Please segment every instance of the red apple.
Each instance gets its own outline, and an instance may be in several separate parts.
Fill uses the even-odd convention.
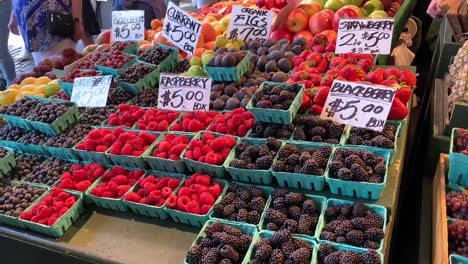
[[[332,29],[333,18],[334,16],[334,12],[330,10],[323,10],[319,12],[310,17],[309,22],[309,29],[313,35],[317,34],[323,31],[328,29]]]
[[[265,6],[265,0],[256,0],[256,6],[261,7]]]
[[[337,32],[333,30],[329,29],[331,30],[326,30],[320,33],[321,34],[325,35],[327,38],[328,42],[336,41],[337,37]]]
[[[347,7],[343,7],[338,10],[337,11],[334,15],[333,22],[333,28],[335,31],[339,31],[338,30],[339,23],[341,18],[345,19],[352,18],[357,18],[358,16],[358,15],[354,9],[355,8],[350,8],[349,6]]]
[[[278,29],[270,33],[270,37],[268,37],[272,40],[277,41],[281,39],[288,39],[291,43],[292,41],[292,34],[288,31],[284,29]]]
[[[306,14],[302,9],[298,9],[296,8],[288,14],[285,24],[286,28],[291,32],[298,32],[307,28],[308,24],[308,18]]]
[[[303,30],[298,32],[294,35],[293,39],[293,43],[296,39],[304,38],[307,42],[308,40],[313,38],[313,34],[309,31],[307,30]]]
[[[275,0],[275,7],[278,8],[284,8],[282,7],[286,6],[287,3],[286,0]]]
[[[317,13],[322,10],[321,9],[320,5],[317,3],[314,2],[310,3],[300,4],[297,8],[301,9],[305,12],[308,17],[309,18],[316,13]]]
[[[357,6],[353,5],[347,5],[342,8],[350,8],[354,10],[358,16],[358,17],[362,17],[364,16],[361,9]]]
[[[269,9],[270,9],[274,7],[275,7],[275,0],[265,0],[265,7]]]

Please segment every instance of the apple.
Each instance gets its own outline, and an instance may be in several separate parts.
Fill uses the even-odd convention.
[[[309,20],[309,29],[313,35],[317,34],[325,30],[332,29],[332,25],[334,14],[334,12],[330,10],[323,10],[313,15]]]
[[[369,18],[376,19],[381,19],[390,17],[388,15],[385,11],[381,10],[377,10],[373,12],[368,15]]]
[[[333,30],[329,29],[331,30],[325,30],[320,33],[321,34],[325,35],[327,38],[328,42],[332,42],[335,41],[336,43],[337,36],[337,32]]]
[[[285,24],[286,28],[291,32],[298,32],[307,28],[308,24],[308,18],[306,14],[302,9],[298,9],[296,8],[288,14]]]
[[[296,8],[302,9],[306,14],[308,18],[309,18],[316,13],[319,13],[317,12],[321,11],[321,7],[319,4],[315,3],[312,3],[308,4],[301,4]]]
[[[265,0],[256,0],[256,6],[261,7],[265,6]]]
[[[270,34],[269,38],[272,40],[277,41],[281,39],[288,39],[291,43],[293,38],[291,33],[287,30],[283,29],[277,29],[270,33]]]
[[[296,41],[296,40],[301,38],[306,40],[307,42],[308,40],[313,38],[313,34],[309,31],[307,30],[303,30],[298,32],[294,35],[293,40],[293,42]]]
[[[379,0],[370,0],[364,4],[363,7],[367,12],[369,14],[377,10],[384,10],[384,6],[382,2]]]
[[[267,9],[271,9],[271,8],[275,7],[275,0],[265,0],[265,6]]]
[[[347,5],[342,8],[350,8],[354,10],[358,16],[358,17],[362,17],[364,16],[362,10],[362,9],[357,6],[353,5]]]
[[[322,0],[310,0],[309,3],[316,3],[320,5],[321,9],[323,9],[324,3],[324,1]]]
[[[331,9],[332,11],[336,11],[345,5],[344,4],[341,0],[327,0],[324,5],[324,9]]]
[[[278,8],[284,8],[282,7],[286,6],[287,3],[286,0],[275,0],[275,7]]]
[[[339,23],[341,18],[347,19],[348,18],[357,18],[358,16],[358,15],[354,9],[355,8],[346,7],[342,7],[344,8],[341,8],[335,13],[333,21],[333,29],[336,31],[338,31]]]
[[[364,8],[360,8],[361,12],[363,17],[367,17],[369,14]]]
[[[340,0],[342,1],[344,5],[353,5],[357,7],[360,7],[362,4],[363,0]]]

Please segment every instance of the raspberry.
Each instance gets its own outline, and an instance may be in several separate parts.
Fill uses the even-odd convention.
[[[204,125],[199,121],[195,119],[192,119],[189,123],[186,130],[189,132],[197,132],[203,129],[204,129]]]
[[[226,137],[220,136],[222,137],[215,138],[211,143],[211,148],[216,152],[221,152],[225,147],[225,143],[226,145],[225,139]]]
[[[208,190],[214,197],[218,197],[221,193],[223,188],[222,187],[218,182],[216,182],[212,185],[214,186],[209,187]]]
[[[118,197],[123,197],[128,191],[131,187],[130,185],[121,185],[117,187],[118,195]]]
[[[215,200],[212,194],[208,192],[204,192],[200,194],[200,203],[203,205],[213,205],[215,201]]]
[[[132,145],[130,143],[126,143],[122,149],[121,150],[121,154],[124,155],[130,156],[132,155],[134,150]]]
[[[162,197],[167,198],[172,194],[172,189],[168,187],[164,187],[162,190]]]
[[[176,195],[171,195],[173,196],[170,196],[167,202],[167,206],[170,208],[176,208],[177,204],[177,201],[178,199]]]
[[[194,184],[190,186],[190,189],[194,191],[195,193],[200,194],[204,192],[208,192],[208,187],[205,186],[200,184]]]
[[[33,216],[33,213],[30,211],[25,211],[20,214],[20,219],[28,221],[30,221]]]
[[[49,226],[53,226],[58,219],[57,217],[50,217],[47,222],[48,227]]]
[[[186,196],[190,197],[192,193],[192,190],[191,189],[186,187],[182,187],[182,189],[181,187],[178,193],[179,196]]]
[[[150,192],[158,189],[162,189],[157,187],[159,186],[155,184],[150,182],[145,182],[142,186],[145,190],[146,191]]]
[[[43,206],[45,205],[41,206],[40,207],[38,210],[37,217],[38,215],[39,219],[43,219],[48,217],[54,213],[53,209],[52,209],[47,206]]]
[[[170,143],[166,141],[163,141],[158,144],[158,150],[161,152],[168,152],[171,148],[172,147]]]
[[[186,212],[187,210],[186,205],[190,202],[190,198],[186,196],[182,196],[177,199],[177,208],[181,211]]]
[[[108,147],[107,145],[98,145],[95,150],[97,152],[103,152],[107,151]]]
[[[65,189],[73,189],[74,184],[72,180],[69,178],[63,178],[63,177],[62,175],[62,179],[58,187]]]
[[[191,195],[191,200],[199,201],[200,199],[200,195],[197,193],[195,193]]]
[[[148,197],[143,197],[139,202],[139,203],[147,205],[152,205],[152,202],[150,198]]]
[[[64,206],[69,208],[72,207],[76,200],[77,199],[73,196],[69,197],[64,203]]]
[[[92,184],[91,181],[87,180],[83,180],[85,181],[82,181],[76,184],[76,190],[80,191],[81,192],[85,192],[89,187]]]
[[[149,193],[149,197],[152,202],[156,203],[162,198],[161,193],[161,191],[159,190],[155,190]]]
[[[171,154],[180,155],[185,148],[186,148],[186,144],[180,143],[182,144],[178,144],[174,146],[170,149],[168,153],[171,155]]]
[[[114,182],[118,185],[124,185],[128,184],[128,177],[125,175],[118,175],[114,177],[113,177],[111,181]]]
[[[174,190],[179,186],[180,182],[180,180],[178,179],[169,179],[168,184],[167,182],[167,186],[173,190]]]
[[[201,212],[200,204],[198,202],[193,200],[194,201],[190,201],[186,206],[186,212],[194,214],[200,214]]]
[[[102,197],[104,190],[104,188],[96,187],[97,188],[93,188],[91,191],[91,194],[98,197]]]
[[[209,205],[205,204],[201,206],[200,213],[202,215],[206,215],[210,210],[212,206],[213,205]]]
[[[64,191],[60,189],[60,192],[62,193],[58,194],[57,199],[63,201],[67,200],[70,196],[70,194],[65,192]]]
[[[217,158],[215,153],[213,152],[209,152],[211,153],[207,153],[205,157],[205,162],[212,165],[216,165],[217,163]]]
[[[195,178],[195,182],[204,186],[210,187],[208,186],[210,186],[211,178],[209,175],[197,175]]]

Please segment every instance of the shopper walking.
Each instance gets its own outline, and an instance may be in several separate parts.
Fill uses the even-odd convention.
[[[3,76],[4,80],[0,80],[0,90],[3,90],[7,84],[11,84],[16,77],[15,66],[13,58],[9,52],[8,45],[9,31],[9,27],[8,27],[12,9],[12,5],[11,0],[0,0],[0,70]]]

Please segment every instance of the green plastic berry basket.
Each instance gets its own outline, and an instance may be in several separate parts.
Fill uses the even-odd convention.
[[[102,177],[100,177],[88,188],[86,192],[84,192],[84,196],[86,200],[90,201],[99,207],[116,211],[123,212],[127,212],[128,208],[126,204],[124,203],[122,198],[125,197],[126,193],[120,198],[112,198],[100,197],[92,195],[91,192],[94,188],[102,182]]]
[[[392,121],[388,121],[386,124],[396,127],[394,144],[394,148],[393,149],[389,149],[371,146],[349,144],[349,139],[352,128],[351,126],[347,126],[345,129],[345,136],[344,134],[345,139],[342,145],[343,145],[356,148],[362,148],[370,150],[382,150],[389,153],[390,157],[390,162],[392,162],[396,152],[397,152],[398,140],[398,134],[400,133],[401,127],[402,124],[398,122]]]
[[[310,190],[319,191],[323,191],[325,184],[325,178],[327,174],[328,170],[328,166],[330,162],[330,158],[329,157],[328,162],[323,175],[312,175],[299,173],[283,172],[279,172],[271,170],[273,176],[281,187]],[[323,146],[328,144],[319,144],[310,142],[308,143],[288,142],[284,145],[289,144],[296,146],[301,150],[309,148],[314,149],[318,149]],[[276,163],[277,156],[274,161]]]
[[[132,45],[129,46],[123,50],[122,51],[123,54],[133,55],[137,55],[138,49],[138,44],[137,42],[133,42]]]
[[[177,136],[185,135],[189,142],[194,136],[194,134],[178,133],[174,133],[166,132],[159,137],[152,146],[147,149],[143,155],[143,158],[146,162],[153,170],[157,170],[178,173],[186,173],[187,169],[183,160],[174,161],[174,160],[160,158],[152,156],[154,150],[161,141],[165,138],[167,134],[174,134]]]
[[[258,224],[251,224],[243,222],[240,223],[251,225],[255,225],[260,231],[260,228],[261,220],[266,211],[266,206],[270,203],[271,197],[270,195],[274,189],[271,187],[262,186],[243,183],[237,182],[231,182],[230,184],[234,183],[241,186],[245,187],[252,186],[256,187],[262,190],[266,198],[265,207],[262,213]],[[213,216],[214,212],[212,211],[209,215],[210,220],[221,221],[238,222],[240,221],[234,221],[221,218],[220,218]],[[220,200],[219,199],[219,203],[221,203],[225,196],[227,192],[227,190],[222,196]]]
[[[343,129],[343,131],[338,144],[336,144],[325,142],[319,142],[304,140],[300,140],[294,139],[294,133],[298,128],[300,126],[296,126],[293,131],[290,138],[289,137],[289,142],[294,143],[312,143],[316,144],[329,145],[335,147],[340,145],[344,145],[345,143],[346,137],[345,139],[346,129],[346,125]],[[320,116],[315,116],[318,118],[320,118]],[[306,116],[308,115],[303,115]]]
[[[12,169],[16,167],[16,162],[14,153],[12,149],[8,148],[2,147],[3,148],[7,151],[7,153],[5,157],[1,159],[0,160],[0,178],[1,178],[8,174]]]
[[[468,187],[468,156],[461,153],[454,152],[455,142],[460,136],[458,135],[457,130],[460,128],[453,128],[452,130],[450,146],[449,157],[449,164],[448,179],[450,184],[458,184],[464,187]]]
[[[158,218],[162,220],[166,219],[170,216],[168,214],[164,209],[167,202],[167,198],[162,206],[158,207],[144,204],[127,201],[123,198],[123,203],[129,207],[136,214],[145,216],[153,218]],[[157,177],[169,177],[179,179],[181,180],[179,186],[172,192],[176,192],[184,182],[186,175],[182,174],[173,173],[160,171],[150,170],[142,177],[146,177],[150,175],[153,175]],[[136,192],[140,187],[138,182],[128,192]]]
[[[260,108],[254,107],[252,98],[247,105],[246,108],[249,111],[254,115],[256,122],[262,122],[283,124],[287,125],[292,123],[302,103],[303,97],[304,85],[300,85],[302,89],[300,89],[288,110],[280,110],[274,109]],[[267,82],[263,82],[257,91],[262,91],[265,85],[278,85],[284,87],[290,87],[290,85],[283,83]]]
[[[106,152],[100,152],[81,150],[77,149],[76,146],[78,145],[86,139],[86,137],[80,141],[73,149],[83,161],[89,161],[93,162],[100,163],[103,165],[112,165],[113,163],[105,153]]]
[[[65,191],[78,198],[77,199],[73,206],[63,215],[56,221],[54,225],[50,226],[45,225],[23,220],[18,220],[25,224],[27,228],[39,233],[49,236],[58,238],[62,236],[72,225],[79,217],[81,212],[84,210],[83,201],[82,195],[73,192]],[[41,201],[37,201],[36,204],[39,202]]]
[[[333,158],[337,149],[369,150],[377,156],[382,157],[385,159],[386,172],[383,178],[383,183],[356,182],[358,181],[346,181],[331,177],[327,171],[325,179],[330,188],[331,192],[334,194],[375,200],[381,197],[387,181],[390,162],[390,156],[389,152],[382,149],[372,149],[361,147],[340,147],[335,149],[331,156],[330,163]]]
[[[243,262],[241,263],[245,264],[250,263],[250,262],[254,257],[254,245],[262,239],[265,238],[271,239],[274,233],[274,232],[266,230],[260,230],[255,236],[253,239],[248,251]],[[316,243],[314,240],[299,236],[295,235],[291,236],[295,239],[298,239],[303,240],[309,243],[312,247],[311,258],[310,263],[312,264],[314,254],[316,245]]]
[[[300,237],[306,240],[317,240],[319,236],[320,232],[319,228],[320,224],[323,220],[325,211],[327,206],[327,198],[322,196],[312,195],[306,194],[307,199],[310,199],[314,201],[318,206],[320,213],[313,235],[301,234],[295,233],[294,235],[298,237]],[[259,230],[266,230],[270,232],[272,232],[270,230],[266,229],[266,218],[268,209],[272,206],[273,199],[270,198],[267,203],[263,214],[259,224]]]
[[[386,233],[387,217],[387,209],[381,206],[370,204],[365,204],[369,210],[383,218],[383,225],[382,230]],[[321,234],[323,229],[327,223],[327,219],[323,213],[317,225],[317,229],[316,236],[317,241],[325,243],[329,243],[331,241],[324,240],[320,238],[320,234]],[[346,204],[352,204],[355,202],[351,201],[329,198],[326,207],[339,205]],[[345,244],[350,248],[365,250],[367,250],[367,248],[356,247],[356,246]],[[379,247],[376,251],[382,251],[384,239],[382,239]]]
[[[260,184],[267,185],[271,185],[273,182],[273,177],[271,169],[266,170],[250,169],[245,169],[230,167],[231,162],[236,158],[235,147],[234,148],[224,163],[226,169],[229,173],[233,179],[233,180],[242,182]],[[266,139],[241,138],[236,145],[242,143],[246,143],[249,145],[260,146],[258,145],[266,144]]]
[[[157,83],[154,83],[154,80],[151,81],[146,83],[147,86],[152,87],[159,84],[159,78],[160,74],[164,72],[168,72],[174,68],[177,64],[179,59],[179,51],[176,47],[169,46],[162,44],[158,44],[157,47],[167,50],[171,51],[170,55],[169,55],[157,65],[156,65],[158,70],[157,77]],[[142,55],[138,57],[138,60],[143,62],[148,63],[140,59],[145,54],[143,53]],[[146,53],[150,52],[150,50],[148,50],[144,53]],[[148,78],[147,80],[143,80],[146,81],[150,81]]]
[[[30,144],[26,144],[18,142],[16,145],[17,149],[17,152],[21,152],[27,154],[35,155],[39,155],[43,156],[50,157],[50,155],[45,147],[46,146],[40,145]]]
[[[95,68],[103,73],[103,75],[112,75],[114,78],[118,76],[120,71],[122,71],[126,69],[136,63],[137,59],[136,56],[127,54],[127,55],[132,57],[132,59],[128,62],[122,66],[123,67],[119,69],[115,69],[110,67],[99,65],[99,61],[95,63]]]
[[[48,153],[50,153],[51,156],[56,158],[58,159],[72,161],[80,160],[80,156],[78,155],[77,151],[72,148],[52,147],[47,145],[43,147],[45,147]]]
[[[449,256],[450,262],[448,263],[453,264],[468,264],[468,258],[457,254],[452,254]]]
[[[205,66],[204,69],[211,78],[215,81],[237,81],[249,70],[250,64],[250,59],[251,55],[250,52],[247,52],[246,56],[239,62],[237,66],[233,67],[219,67]]]
[[[59,99],[51,99],[53,100],[38,97],[28,96],[28,98],[38,101],[47,102],[54,102],[72,104],[70,108],[62,115],[58,117],[51,123],[46,123],[28,120],[30,126],[33,130],[37,130],[43,133],[50,135],[55,136],[60,134],[75,123],[78,120],[79,114],[76,104],[72,102],[66,101]]]
[[[320,245],[321,244],[328,244],[332,246],[335,250],[352,251],[356,252],[360,254],[361,254],[367,251],[366,249],[362,249],[353,247],[347,245],[330,242],[326,241],[328,242],[321,242],[315,245],[314,252],[312,256],[312,260],[311,264],[319,264],[318,253]],[[375,252],[379,255],[380,263],[383,264],[384,262],[383,254],[377,251]]]
[[[196,226],[200,227],[204,225],[209,219],[210,214],[213,209],[213,207],[211,207],[207,214],[203,215],[193,214],[173,209],[167,207],[167,202],[163,209],[168,213],[168,214],[174,222]],[[219,203],[220,200],[226,191],[228,184],[228,182],[224,180],[218,179],[214,180],[216,181],[223,185],[223,189],[221,193],[214,203],[215,204]],[[179,191],[175,192],[177,194],[178,192]]]
[[[32,128],[29,123],[30,122],[27,122],[25,118],[20,117],[11,115],[4,114],[0,114],[1,119],[2,118],[11,126],[19,128],[26,130],[32,130]]]
[[[217,178],[223,178],[226,176],[226,172],[225,168],[227,165],[228,158],[224,161],[222,165],[213,165],[189,159],[184,156],[188,149],[188,145],[187,148],[182,152],[181,156],[186,166],[190,172],[199,173],[204,173]],[[199,131],[192,139],[192,140],[201,138],[203,133],[207,131]],[[216,137],[223,136],[227,136],[220,134],[214,132],[210,132]],[[233,137],[238,141],[238,137],[232,136]],[[234,146],[231,152],[231,154],[234,150]],[[190,141],[189,144],[190,146]]]
[[[253,241],[257,234],[257,229],[254,225],[237,223],[223,220],[213,220],[209,219],[203,226],[200,232],[197,236],[195,240],[192,244],[191,247],[195,245],[199,244],[201,239],[206,237],[205,231],[208,226],[216,222],[222,223],[222,224],[236,228],[241,230],[243,234],[252,236],[252,241]],[[246,261],[246,257],[249,252],[250,251],[247,251],[245,256],[241,259],[239,263],[247,263]],[[190,264],[187,259],[187,256],[184,260],[184,264]],[[250,249],[251,245],[249,245]]]
[[[21,148],[20,147],[21,143],[19,143],[16,141],[0,140],[0,147],[4,147],[12,149],[15,152],[22,152]]]

